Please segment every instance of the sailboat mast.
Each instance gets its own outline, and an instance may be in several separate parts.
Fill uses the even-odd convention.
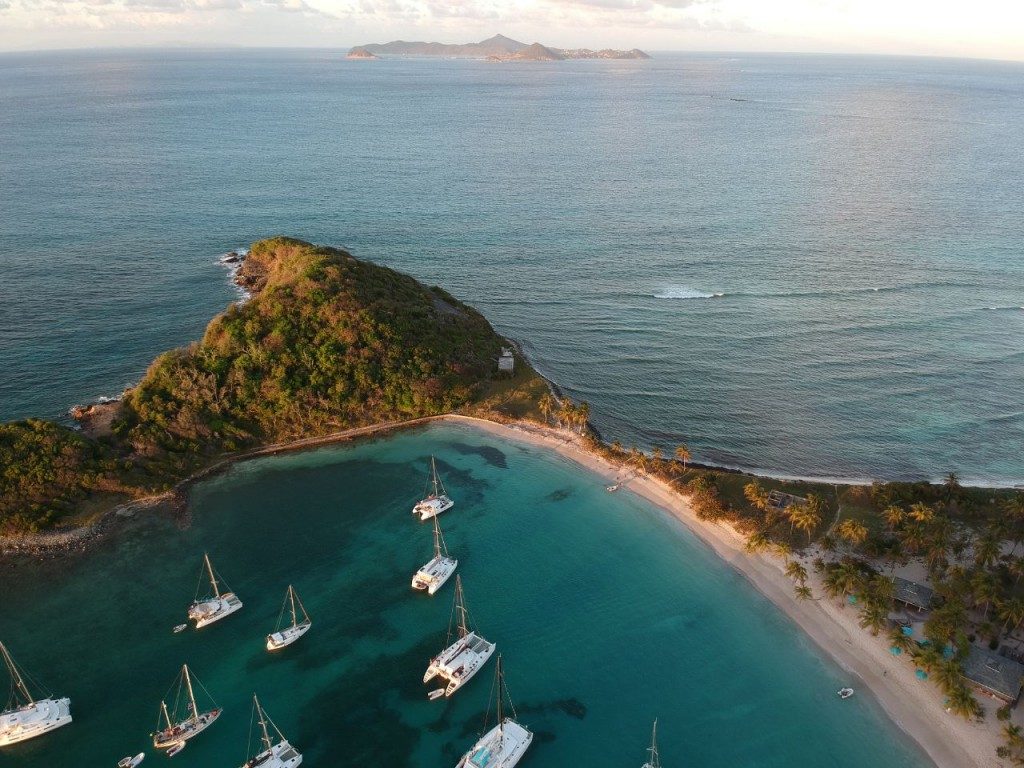
[[[167,707],[166,702],[162,700],[161,705],[161,710],[165,720],[166,720],[168,729],[174,727],[170,717]]]
[[[204,553],[204,558],[210,579],[214,594],[216,597],[220,597],[219,588],[210,559],[209,558],[208,553]]]
[[[503,701],[505,693],[504,688],[504,682],[502,656],[499,654],[497,662],[497,669],[496,673],[497,683],[497,701],[496,708],[497,722],[499,733],[503,735]]]
[[[464,602],[464,596],[462,586],[461,577],[457,575],[456,580],[455,603],[459,618],[458,621],[459,635],[460,639],[466,637],[469,633],[467,622],[467,614]]]
[[[436,468],[436,462],[435,457],[431,456],[432,469],[433,487],[434,491],[433,494],[435,497],[439,495],[439,482],[437,473]]]
[[[297,621],[295,601],[295,596],[293,587],[290,585],[288,589],[291,606],[291,612],[293,620],[292,625],[293,627],[297,626]]]
[[[438,559],[441,555],[441,534],[436,514],[433,518],[434,530],[434,557]]]
[[[649,751],[651,754],[651,763],[652,768],[660,768],[660,762],[657,747],[656,739],[657,719],[655,719],[652,729],[652,745]]]
[[[9,652],[4,644],[0,642],[0,652],[3,656],[6,664],[9,670],[16,689],[20,690],[27,700],[28,706],[35,703],[16,666]]]
[[[198,717],[198,710],[195,698],[190,674],[187,665],[183,665],[183,673],[186,684],[191,707],[189,718],[192,719]]]
[[[270,751],[273,745],[268,732],[265,714],[260,704],[256,695],[254,693],[254,701],[262,733],[262,739],[266,749],[266,751]]]

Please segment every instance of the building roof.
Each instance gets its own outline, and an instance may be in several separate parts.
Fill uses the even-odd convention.
[[[934,590],[928,586],[907,580],[901,577],[897,576],[893,578],[895,589],[894,597],[901,602],[920,608],[925,609],[930,607],[934,596]]]
[[[968,655],[963,664],[963,675],[967,680],[1008,701],[1015,701],[1020,693],[1024,676],[1024,665],[985,648],[972,645]]]

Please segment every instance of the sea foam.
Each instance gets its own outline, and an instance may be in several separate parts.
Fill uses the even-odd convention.
[[[653,298],[664,299],[706,299],[724,297],[724,293],[716,293],[703,291],[682,285],[668,285],[653,294]]]

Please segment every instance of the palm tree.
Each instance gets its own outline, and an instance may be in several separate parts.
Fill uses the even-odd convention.
[[[656,471],[660,471],[662,469],[663,461],[663,450],[658,446],[654,446],[652,450],[652,463]]]
[[[935,677],[936,681],[948,695],[957,688],[962,685],[962,666],[955,660],[951,659],[940,664],[935,671]]]
[[[848,518],[842,521],[837,528],[839,535],[846,539],[856,547],[865,541],[868,535],[868,529],[864,524],[856,520]]]
[[[581,401],[578,406],[575,414],[578,428],[581,434],[585,431],[588,424],[589,424],[590,406],[586,401]]]
[[[798,528],[807,533],[809,544],[813,533],[821,522],[821,515],[808,504],[790,505],[796,508],[795,512],[791,514],[791,522]]]
[[[795,586],[794,592],[797,599],[804,600],[808,600],[813,598],[813,593],[810,587],[802,583]]]
[[[881,512],[889,528],[890,532],[894,532],[897,527],[903,522],[906,514],[902,507],[895,505],[891,505]]]
[[[795,560],[793,560],[786,565],[785,574],[792,579],[802,585],[806,582],[808,575],[806,568],[802,564]]]
[[[952,500],[961,489],[959,478],[955,472],[951,472],[945,478],[944,483],[947,495],[947,500]]]
[[[911,636],[905,634],[900,626],[896,626],[890,631],[889,638],[890,645],[908,653],[916,647],[916,643]]]
[[[682,462],[683,470],[685,473],[687,462],[693,457],[688,447],[684,444],[680,444],[675,448],[674,453],[676,459]]]
[[[948,699],[949,709],[954,713],[966,719],[977,718],[983,714],[983,710],[966,685],[961,683],[952,690],[948,692]]]
[[[873,636],[877,636],[880,630],[885,627],[888,621],[888,611],[887,607],[872,600],[865,602],[861,610],[859,624],[861,627],[869,630]]]
[[[979,568],[987,568],[994,564],[1001,554],[1001,537],[987,533],[978,539],[975,545],[974,555],[975,563]]]
[[[932,508],[922,502],[919,502],[912,505],[908,514],[910,518],[918,522],[927,522],[933,519],[935,514]]]
[[[545,422],[548,422],[556,407],[556,401],[550,392],[545,392],[538,401],[538,408],[544,418]]]
[[[1020,597],[1014,596],[998,604],[997,616],[1004,622],[1002,630],[1004,634],[1011,634],[1017,630],[1022,622],[1024,624],[1024,600]],[[1008,632],[1007,631],[1012,624],[1013,629]]]
[[[971,580],[971,586],[976,604],[984,605],[983,618],[987,620],[989,609],[992,603],[999,599],[1001,593],[998,582],[994,575],[989,572],[979,569]]]
[[[745,551],[752,553],[759,552],[764,550],[770,545],[771,541],[766,531],[759,529],[748,535],[745,545]]]

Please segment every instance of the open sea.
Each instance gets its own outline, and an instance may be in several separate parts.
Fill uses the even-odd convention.
[[[424,485],[432,453],[456,506],[440,518],[450,552],[457,558],[472,622],[504,655],[507,682],[519,719],[537,734],[522,766],[612,768],[641,765],[656,716],[664,765],[691,768],[923,768],[931,763],[886,718],[870,694],[819,653],[801,631],[678,522],[627,491],[609,495],[597,477],[549,451],[500,440],[466,427],[440,425],[372,441],[246,462],[194,488],[191,525],[146,515],[93,551],[58,568],[53,562],[24,565],[4,574],[0,634],[18,660],[54,693],[72,698],[74,723],[41,738],[0,751],[2,768],[101,768],[146,748],[149,763],[166,764],[149,746],[161,699],[186,661],[225,713],[172,761],[179,768],[229,768],[245,762],[253,691],[311,767],[386,765],[431,768],[453,765],[482,729],[494,670],[494,660],[449,701],[428,702],[421,678],[429,659],[444,646],[455,580],[431,598],[410,588],[411,574],[431,557],[432,529],[409,513]],[[204,549],[245,607],[204,630],[171,634],[195,594]],[[263,649],[291,582],[314,620],[311,631],[294,645],[272,656]],[[843,702],[834,691],[851,681],[859,693]]]
[[[174,51],[4,54],[0,58],[0,417],[61,416],[72,403],[115,393],[139,378],[156,353],[199,337],[207,321],[235,296],[216,260],[224,251],[279,232],[335,245],[445,287],[483,310],[500,331],[521,341],[539,368],[575,398],[585,398],[605,437],[643,446],[688,442],[699,460],[790,475],[854,478],[935,478],[955,469],[968,482],[1024,483],[1024,64],[919,58],[658,54],[653,60],[505,64],[452,60],[345,61],[342,51]]]

